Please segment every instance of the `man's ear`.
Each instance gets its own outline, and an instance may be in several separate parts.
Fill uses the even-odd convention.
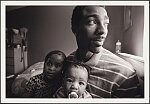
[[[72,28],[72,32],[73,32],[76,37],[79,31],[79,27],[75,26],[73,27]]]

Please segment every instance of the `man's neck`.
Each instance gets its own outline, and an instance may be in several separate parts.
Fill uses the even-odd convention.
[[[78,55],[77,53],[78,57],[78,58],[80,61],[84,61],[85,62],[89,60],[93,55],[94,54],[96,54],[88,50],[78,49]]]

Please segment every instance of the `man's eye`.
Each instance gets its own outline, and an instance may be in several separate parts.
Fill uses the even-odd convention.
[[[96,24],[96,21],[94,20],[88,20],[88,24],[91,25]]]

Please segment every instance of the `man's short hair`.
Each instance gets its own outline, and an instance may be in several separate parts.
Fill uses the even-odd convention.
[[[81,18],[82,20],[83,14],[82,13],[85,7],[89,7],[87,6],[76,6],[73,11],[71,21],[71,28],[73,33],[75,34],[76,32],[76,28],[79,26],[80,22]],[[99,6],[104,8],[106,7],[104,6]]]

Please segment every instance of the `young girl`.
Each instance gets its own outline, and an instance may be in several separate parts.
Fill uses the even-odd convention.
[[[57,51],[53,51],[47,54],[47,56],[45,58],[44,64],[43,73],[32,77],[32,79],[31,77],[28,83],[27,81],[26,88],[26,94],[25,92],[24,97],[30,97],[41,98],[45,98],[52,97],[52,96],[61,85],[62,83],[62,70],[63,64],[66,58],[65,54],[63,52],[59,51],[55,50]]]

